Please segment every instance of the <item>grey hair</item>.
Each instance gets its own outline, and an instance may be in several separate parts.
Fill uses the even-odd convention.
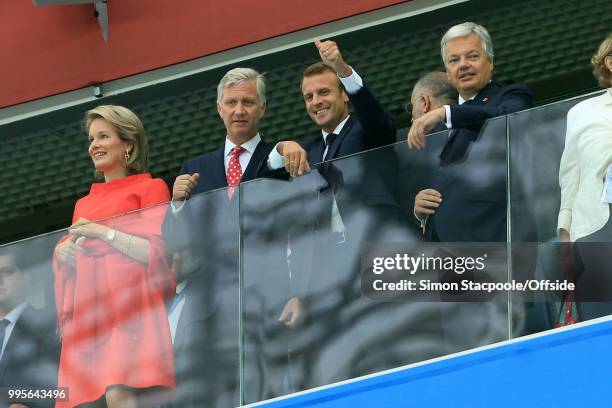
[[[234,68],[227,72],[220,81],[217,88],[217,105],[221,102],[224,90],[235,85],[239,85],[251,81],[255,81],[258,96],[262,104],[266,104],[266,84],[264,75],[251,68]]]
[[[454,87],[450,81],[449,81],[445,72],[431,72],[424,75],[418,80],[413,89],[417,90],[422,89],[428,90],[433,98],[441,104],[447,104],[456,103],[458,99],[458,92]]]
[[[441,49],[441,54],[445,67],[446,65],[446,60],[445,49],[448,42],[456,38],[463,37],[473,34],[477,35],[480,38],[482,47],[490,61],[493,62],[494,58],[493,46],[491,37],[487,30],[482,26],[472,22],[463,22],[465,23],[458,24],[448,29],[442,38],[440,45]]]

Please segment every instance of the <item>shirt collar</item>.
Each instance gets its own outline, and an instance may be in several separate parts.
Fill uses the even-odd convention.
[[[13,309],[7,314],[5,315],[4,319],[8,320],[12,325],[15,325],[21,314],[26,307],[28,305],[24,302],[18,306]]]
[[[474,100],[476,98],[477,94],[472,97],[466,100],[460,95],[459,94],[458,100],[458,104],[461,105],[465,103],[466,101],[470,100]]]
[[[258,132],[256,135],[241,145],[245,150],[252,154],[253,154],[257,146],[261,140],[261,136]],[[230,152],[236,145],[232,142],[226,137],[224,153],[224,156],[229,156]]]
[[[343,121],[338,124],[332,133],[339,135],[350,116],[349,114]],[[325,140],[326,138],[330,133],[331,132],[327,132],[324,130],[322,130],[323,139]]]
[[[465,103],[466,101],[470,100],[474,100],[479,93],[490,84],[491,84],[492,80],[490,80],[487,84],[472,97],[466,100],[460,94],[458,97],[458,104],[461,105]]]

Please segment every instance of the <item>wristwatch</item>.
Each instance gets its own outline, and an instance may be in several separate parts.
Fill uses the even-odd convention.
[[[113,229],[109,229],[106,233],[105,235],[107,240],[109,244],[115,239],[117,231]]]

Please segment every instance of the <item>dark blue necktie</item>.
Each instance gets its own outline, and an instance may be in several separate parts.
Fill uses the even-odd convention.
[[[325,139],[325,143],[327,150],[324,156],[323,157],[323,161],[328,160],[329,158],[331,146],[335,140],[337,136],[337,135],[333,133],[329,133]]]

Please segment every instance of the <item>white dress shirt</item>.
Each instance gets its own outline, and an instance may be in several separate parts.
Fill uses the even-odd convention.
[[[443,105],[445,110],[446,117],[446,121],[445,124],[448,129],[452,129],[453,128],[452,124],[451,113],[450,105]],[[470,100],[474,100],[477,95],[477,94],[466,100],[460,94],[458,97],[458,105],[463,105],[466,101]]]
[[[239,160],[241,167],[243,175],[250,161],[257,146],[261,140],[261,136],[258,132],[254,137],[249,140],[241,145],[245,150],[239,157]],[[224,163],[226,176],[227,176],[230,157],[231,157],[231,150],[237,146],[226,137],[224,153]]]
[[[175,340],[176,332],[178,324],[186,299],[184,291],[187,284],[187,280],[185,280],[176,285],[175,296],[169,312],[168,317],[172,343],[174,344]]]
[[[345,233],[346,229],[342,219],[336,200],[334,196],[332,207],[331,218],[331,228],[332,232],[341,233]],[[337,126],[332,133],[339,135],[350,116],[350,115],[337,125]],[[322,135],[325,142],[330,133],[322,130]],[[325,157],[329,148],[327,145],[322,156]]]
[[[560,165],[559,180],[561,191],[561,202],[557,230],[564,229],[570,233],[570,240],[574,241],[597,231],[607,223],[609,216],[609,205],[601,200],[604,183],[603,182],[608,167],[612,162],[612,88],[609,88],[604,94],[581,102],[574,106],[568,113],[565,146]]]
[[[325,158],[329,149],[329,147],[326,142],[328,135],[332,133],[336,135],[339,135],[350,116],[349,114],[344,120],[340,122],[332,132],[327,132],[323,129],[321,130],[323,139],[326,146],[322,157]]]

